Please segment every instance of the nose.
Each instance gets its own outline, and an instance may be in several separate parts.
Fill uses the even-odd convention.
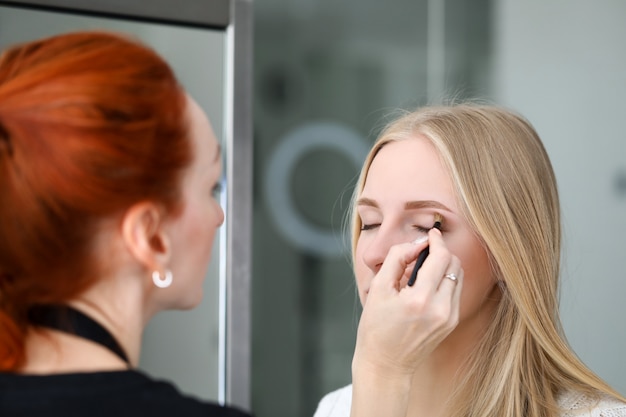
[[[376,232],[375,236],[371,236],[362,254],[363,261],[367,267],[375,273],[377,273],[381,267],[391,247],[394,245],[411,241],[411,237],[401,231],[385,229],[382,227]]]

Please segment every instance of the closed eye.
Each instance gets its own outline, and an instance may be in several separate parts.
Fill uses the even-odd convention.
[[[214,197],[218,197],[222,191],[223,189],[223,187],[221,181],[215,184],[212,189],[211,192]]]
[[[417,225],[413,227],[420,232],[427,233],[431,230],[431,227],[426,228],[418,225]]]
[[[360,231],[365,231],[372,230],[380,226],[380,224],[362,224]]]

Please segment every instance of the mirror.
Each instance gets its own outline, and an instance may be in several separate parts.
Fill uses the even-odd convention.
[[[225,160],[231,150],[227,141],[226,101],[227,35],[224,30],[131,20],[111,17],[97,17],[59,11],[46,11],[0,4],[0,48],[16,43],[74,30],[99,29],[124,32],[136,36],[161,54],[173,67],[180,81],[207,113],[221,144]],[[204,285],[204,300],[195,310],[186,312],[165,312],[156,316],[145,331],[140,368],[157,378],[165,378],[175,383],[182,391],[202,398],[224,402],[225,358],[224,316],[225,266],[225,235],[223,232],[215,243],[211,264]]]

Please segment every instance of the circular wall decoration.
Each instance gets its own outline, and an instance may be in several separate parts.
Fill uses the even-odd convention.
[[[340,256],[342,252],[342,238],[332,231],[311,223],[298,210],[292,199],[290,186],[294,171],[298,163],[304,156],[313,151],[328,150],[339,153],[353,163],[356,171],[360,169],[369,149],[360,135],[353,130],[341,124],[328,122],[313,122],[301,126],[290,132],[280,141],[278,146],[270,157],[264,183],[264,193],[271,217],[281,235],[288,241],[299,249],[308,253],[326,257]]]

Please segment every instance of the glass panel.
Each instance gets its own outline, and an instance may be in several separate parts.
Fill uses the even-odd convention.
[[[26,41],[58,33],[82,29],[103,29],[132,33],[154,48],[171,63],[181,82],[207,113],[218,136],[223,136],[224,126],[224,100],[226,35],[222,31],[90,17],[0,6],[0,49],[16,42]],[[145,332],[140,367],[156,377],[161,377],[174,381],[183,391],[208,399],[218,400],[219,364],[219,263],[220,246],[224,243],[220,241],[215,244],[211,263],[204,285],[204,299],[200,306],[190,312],[166,312],[155,317]],[[228,153],[226,144],[222,143],[223,152]]]
[[[456,96],[483,94],[488,79],[489,27],[488,1],[398,0],[391,4],[379,0],[319,1],[266,0],[255,3],[255,172],[257,196],[254,208],[253,279],[252,409],[258,417],[312,416],[318,401],[323,394],[349,383],[352,354],[360,310],[350,265],[349,243],[342,224],[357,174],[369,146],[388,115],[398,108],[408,108],[441,98],[444,90]]]

